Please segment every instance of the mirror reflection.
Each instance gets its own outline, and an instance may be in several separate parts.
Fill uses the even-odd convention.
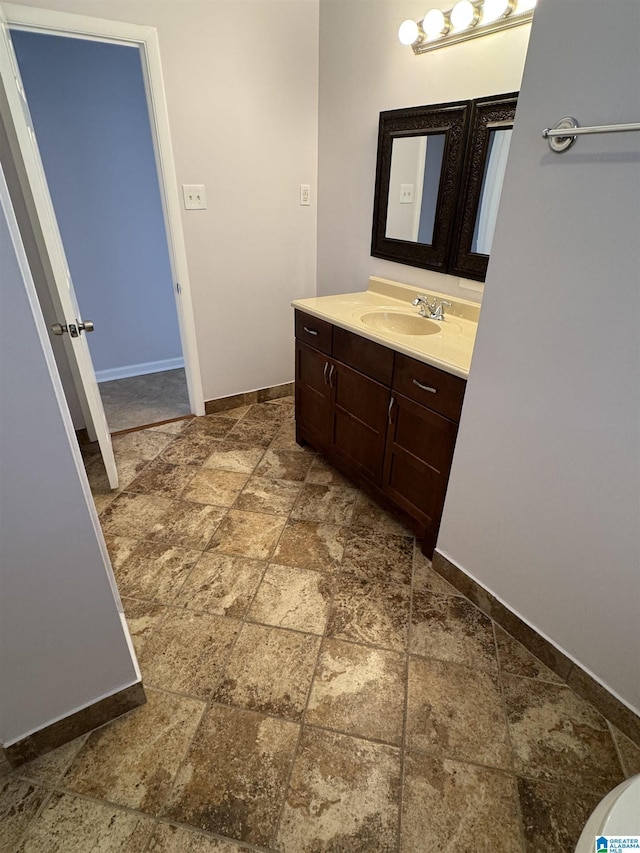
[[[512,128],[505,129],[490,129],[488,136],[488,152],[483,175],[481,193],[471,246],[472,252],[486,255],[490,254],[509,151],[512,133]]]
[[[391,162],[386,221],[385,237],[428,245],[432,245],[438,196],[446,138],[445,132],[426,135],[409,136],[394,138],[392,142]]]

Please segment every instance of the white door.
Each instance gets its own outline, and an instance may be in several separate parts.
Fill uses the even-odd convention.
[[[80,316],[71,278],[31,120],[4,10],[0,4],[0,75],[6,94],[11,119],[17,140],[23,165],[43,239],[48,265],[52,272],[52,280],[48,280],[54,305],[58,313],[58,323],[53,332],[69,335],[71,345],[66,350],[73,359],[73,371],[80,381],[86,402],[85,414],[91,421],[86,425],[90,435],[94,434],[98,441],[111,488],[118,488],[118,475],[110,435],[85,335],[92,325],[88,320],[83,321]]]

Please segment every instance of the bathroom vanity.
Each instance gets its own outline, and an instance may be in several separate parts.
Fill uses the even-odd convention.
[[[433,553],[441,517],[455,443],[477,323],[478,305],[452,299],[441,322],[421,317],[410,301],[424,291],[380,279],[370,279],[367,292],[294,301],[296,345],[296,440],[322,452],[338,468],[375,495],[403,510],[423,540],[423,552],[429,556]]]

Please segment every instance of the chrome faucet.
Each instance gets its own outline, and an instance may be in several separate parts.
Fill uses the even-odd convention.
[[[428,296],[420,294],[410,303],[414,306],[419,306],[419,314],[426,318],[441,321],[445,319],[444,312],[444,306],[451,307],[451,303],[446,300],[435,297],[431,303]]]

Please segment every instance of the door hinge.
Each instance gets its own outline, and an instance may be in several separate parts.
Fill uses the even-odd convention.
[[[181,286],[179,282],[177,282],[176,285],[176,290],[178,294],[181,294],[182,291]]]

